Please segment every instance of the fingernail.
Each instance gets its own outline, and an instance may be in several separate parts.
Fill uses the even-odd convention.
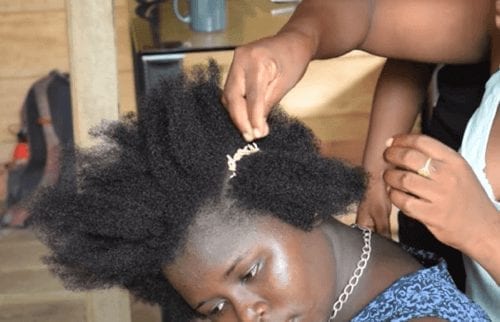
[[[386,148],[387,147],[390,147],[392,144],[394,140],[392,137],[388,139],[387,139],[385,143]]]
[[[258,139],[262,137],[263,136],[261,132],[258,128],[254,128],[253,130],[253,134],[256,139]]]
[[[252,134],[248,133],[249,132],[245,132],[244,131],[243,136],[245,140],[245,141],[250,142],[254,140],[254,136],[253,138]]]
[[[269,131],[269,127],[267,123],[268,122],[264,123],[264,136],[267,136],[268,135],[270,130]]]

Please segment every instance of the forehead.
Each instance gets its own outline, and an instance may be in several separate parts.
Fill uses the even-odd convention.
[[[291,253],[296,249],[296,241],[300,239],[299,235],[305,233],[301,230],[285,223],[278,219],[268,215],[257,215],[248,217],[229,219],[216,216],[210,220],[208,216],[202,220],[198,220],[190,228],[185,246],[183,250],[172,264],[167,267],[165,271],[170,277],[180,275],[193,278],[202,278],[208,274],[215,272],[219,273],[230,266],[232,262],[238,258],[263,249],[279,247]]]
[[[225,262],[227,256],[231,256],[239,249],[241,244],[254,244],[257,240],[258,230],[254,227],[245,225],[243,226],[225,223],[220,223],[218,226],[210,230],[197,229],[191,235],[184,251],[184,257],[195,258],[201,263],[212,265],[216,265]]]
[[[225,263],[229,257],[236,256],[251,247],[268,243],[270,238],[274,239],[283,237],[284,232],[294,228],[271,216],[259,214],[255,214],[250,216],[240,215],[230,218],[226,216],[207,216],[200,220],[198,220],[190,227],[186,244],[183,253],[176,262],[182,259],[195,258],[200,262],[211,265],[215,265]]]

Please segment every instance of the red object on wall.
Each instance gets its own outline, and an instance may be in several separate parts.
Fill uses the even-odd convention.
[[[20,161],[24,161],[29,159],[29,147],[28,143],[24,142],[18,142],[16,146],[13,153],[13,161],[15,162]]]

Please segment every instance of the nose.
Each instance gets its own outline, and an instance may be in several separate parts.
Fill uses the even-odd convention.
[[[238,314],[241,322],[264,322],[269,321],[268,316],[268,311],[269,309],[267,304],[263,301],[257,301],[253,303],[242,304],[238,310]]]

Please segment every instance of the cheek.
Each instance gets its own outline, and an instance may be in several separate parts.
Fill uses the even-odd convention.
[[[334,264],[330,256],[324,255],[332,251],[326,247],[319,247],[311,248],[306,245],[297,245],[296,251],[291,252],[288,250],[275,250],[271,271],[270,287],[274,292],[275,302],[286,302],[289,304],[294,304],[298,307],[306,307],[310,308],[315,307],[329,306],[330,299],[333,295],[333,278],[334,274],[333,270]],[[287,254],[295,254],[295,256],[287,256]]]
[[[290,259],[286,257],[284,253],[281,251],[276,254],[274,259],[274,263],[272,265],[272,271],[271,273],[274,279],[275,286],[279,289],[287,289],[293,282],[294,278],[293,278],[295,274],[293,274],[292,269],[295,266],[290,263]]]
[[[309,246],[305,246],[304,261],[306,262],[304,276],[308,277],[303,288],[307,290],[309,297],[312,301],[311,305],[315,307],[315,311],[320,312],[320,315],[327,314],[330,310],[334,298],[335,282],[335,263],[333,255],[333,250],[331,245],[324,235],[319,234],[315,236],[317,238],[315,243]]]
[[[302,301],[311,302],[313,306],[328,304],[333,295],[334,285],[334,272],[333,270],[334,264],[327,259],[331,258],[327,255],[321,256],[312,256],[303,258],[297,266],[299,269],[292,271],[295,282],[295,288],[297,291],[302,293]]]
[[[258,287],[261,291],[264,298],[270,303],[272,308],[278,311],[282,309],[287,310],[291,307],[301,310],[305,307],[310,306],[305,302],[304,295],[304,286],[306,286],[304,275],[305,271],[299,261],[286,256],[286,252],[278,251],[273,253],[272,262],[266,263],[269,265]]]

